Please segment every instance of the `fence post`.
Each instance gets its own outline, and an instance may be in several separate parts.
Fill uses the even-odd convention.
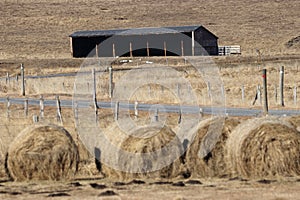
[[[241,86],[242,96],[242,101],[244,104],[245,98],[245,92],[244,85]]]
[[[6,76],[6,83],[7,85],[10,81],[9,74],[7,71]]]
[[[277,90],[277,86],[278,85],[274,84],[274,94],[275,104],[277,104],[277,96],[278,98]]]
[[[179,98],[180,96],[180,85],[181,84],[177,83],[177,94]]]
[[[95,112],[97,115],[97,111],[98,107],[97,104],[96,89],[96,79],[95,70],[93,67],[92,73],[93,87],[93,101]]]
[[[180,124],[182,120],[182,110],[180,108],[179,113],[178,124]]]
[[[294,92],[293,90],[294,96],[293,94],[294,98],[294,103],[296,107],[297,103],[297,87],[295,84],[294,88]]]
[[[257,95],[258,101],[260,104],[261,105],[262,104],[261,95],[261,87],[259,84],[257,87]]]
[[[63,123],[62,118],[61,112],[61,108],[59,96],[56,96],[56,100],[57,114],[57,121],[60,121],[61,125]]]
[[[207,85],[208,98],[211,98],[211,86],[209,81],[207,84]]]
[[[40,97],[40,117],[43,118],[44,118],[44,100],[42,94]]]
[[[113,94],[113,70],[112,66],[109,66],[109,98],[112,98]]]
[[[263,95],[264,107],[263,111],[264,109],[264,114],[267,115],[268,113],[268,102],[267,87],[267,70],[265,69],[264,68],[262,72],[263,83],[263,87],[264,91]]]
[[[159,112],[158,107],[155,111],[154,120],[156,122],[158,122],[158,114]]]
[[[165,41],[164,42],[164,55],[166,58],[167,54],[167,45]]]
[[[7,109],[7,118],[11,117],[10,116],[10,108],[11,104],[10,99],[11,98],[7,97],[7,105],[6,103]]]
[[[27,118],[28,115],[28,99],[26,98],[24,102],[24,113]]]
[[[139,117],[138,116],[138,103],[139,102],[135,101],[134,108],[135,118]]]
[[[284,66],[281,66],[280,71],[280,104],[283,108],[284,106]]]
[[[25,96],[25,83],[24,70],[24,66],[25,65],[21,64],[21,85],[22,83],[21,90],[22,96]]]
[[[115,105],[115,120],[117,121],[119,117],[119,102],[116,102]]]

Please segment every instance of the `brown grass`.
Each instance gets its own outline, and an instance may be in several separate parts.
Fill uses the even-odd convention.
[[[44,126],[36,126],[28,130],[26,130],[19,135],[10,146],[8,154],[7,166],[10,174],[15,181],[34,180],[56,180],[72,178],[77,170],[79,159],[78,149],[69,133],[64,129],[60,127],[52,125],[48,125]]]
[[[232,171],[232,175],[236,175],[246,177],[265,177],[288,176],[300,175],[300,135],[298,131],[288,123],[276,118],[255,118],[257,119],[252,119],[240,125],[233,131],[228,140],[226,145],[228,163],[230,163],[230,168]]]

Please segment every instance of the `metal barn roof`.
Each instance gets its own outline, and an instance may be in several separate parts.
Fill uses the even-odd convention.
[[[203,26],[199,25],[196,25],[198,26],[185,26],[165,27],[158,28],[152,27],[144,28],[124,29],[103,30],[91,31],[82,31],[74,32],[74,33],[69,36],[71,37],[92,37],[103,36],[122,35],[141,35],[160,34],[177,33],[181,33],[190,32],[194,31]]]

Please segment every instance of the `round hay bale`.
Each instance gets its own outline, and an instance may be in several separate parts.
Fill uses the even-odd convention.
[[[220,177],[228,174],[227,165],[224,159],[225,155],[225,149],[226,141],[229,136],[235,127],[240,123],[239,120],[232,118],[225,118],[214,117],[201,121],[198,126],[196,134],[194,139],[191,143],[186,152],[186,161],[185,165],[187,170],[191,173],[192,177]]]
[[[300,131],[300,116],[294,116],[290,117],[284,118],[285,120],[286,121],[290,123],[292,124],[290,125],[292,125],[296,128],[299,133]]]
[[[104,164],[102,169],[107,178],[116,178],[124,180],[130,179],[145,178],[157,179],[164,178],[171,178],[179,175],[181,166],[180,157],[183,153],[182,144],[174,132],[167,126],[162,127],[160,126],[146,126],[132,131],[119,145],[120,151],[115,154],[119,166],[117,170]]]
[[[227,159],[230,164],[231,172],[232,176],[239,176],[251,178],[273,177],[278,176],[289,176],[300,175],[300,134],[292,125],[278,118],[270,117],[265,118],[258,118],[249,120],[241,124],[233,131],[228,140],[226,145],[227,153]]]
[[[36,180],[58,180],[72,178],[77,170],[79,159],[78,149],[69,133],[64,128],[53,125],[46,125],[44,126],[36,126],[23,131],[13,142],[9,147],[7,165],[10,175],[15,181]]]

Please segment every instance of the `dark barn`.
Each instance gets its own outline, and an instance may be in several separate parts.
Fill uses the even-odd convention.
[[[71,49],[73,57],[92,57],[99,56],[97,57],[146,56],[187,56],[210,55],[218,55],[218,37],[202,26],[180,26],[178,27],[150,28],[122,29],[91,31],[79,31],[70,35]]]

